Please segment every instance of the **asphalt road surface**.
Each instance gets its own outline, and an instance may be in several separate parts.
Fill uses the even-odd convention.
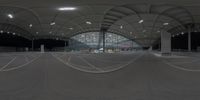
[[[122,54],[76,54],[53,52],[55,53],[0,53],[0,100],[200,100],[200,58],[197,56],[182,56],[160,57],[148,52],[141,52]]]

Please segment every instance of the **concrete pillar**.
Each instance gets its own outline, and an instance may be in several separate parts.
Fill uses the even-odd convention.
[[[41,53],[44,53],[44,47],[43,43],[40,47],[41,49]]]
[[[190,53],[191,49],[191,28],[189,28],[188,31],[188,50]]]
[[[32,39],[32,51],[34,51],[34,39]]]
[[[105,31],[102,31],[103,35],[103,52],[105,52]]]
[[[171,55],[171,33],[170,33],[163,31],[161,33],[161,51],[162,55]]]

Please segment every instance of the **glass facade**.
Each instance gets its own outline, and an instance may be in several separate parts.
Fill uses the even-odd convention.
[[[85,50],[94,49],[92,50],[96,49],[97,50],[102,48],[103,46],[103,37],[102,33],[98,32],[86,32],[88,33],[84,33],[76,35],[72,37],[71,38],[69,42],[69,45],[70,49],[75,50]],[[105,32],[105,49],[115,50],[119,49],[117,50],[131,50],[140,48],[140,46],[138,44],[131,40],[120,35],[112,33],[107,32],[106,34]]]

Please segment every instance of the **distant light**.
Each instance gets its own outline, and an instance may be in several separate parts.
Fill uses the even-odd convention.
[[[3,33],[3,30],[1,30],[0,33]]]
[[[55,25],[56,23],[55,22],[51,22],[50,25]]]
[[[137,23],[141,23],[140,24],[144,22],[143,18],[142,20],[141,20]]]
[[[146,32],[146,30],[143,30],[143,32]]]
[[[13,33],[13,35],[16,35],[16,33]]]
[[[72,11],[77,9],[74,7],[60,7],[62,8],[58,8],[58,10],[63,11]]]
[[[10,32],[7,32],[8,35]]]
[[[160,31],[156,31],[159,33],[160,33]]]
[[[86,21],[86,25],[87,24],[91,25],[92,23],[90,21]]]
[[[36,32],[36,34],[39,34],[39,32]]]
[[[123,26],[121,24],[120,29],[123,29]]]
[[[181,32],[182,35],[184,35],[184,32]]]
[[[165,26],[170,24],[168,23],[163,23],[164,26],[165,24]]]
[[[59,38],[56,38],[56,40],[59,40]]]
[[[49,33],[52,34],[51,30]]]
[[[11,14],[6,15],[11,19],[13,19],[15,17]]]
[[[130,32],[130,34],[133,34],[133,32]]]
[[[175,37],[175,35],[172,35],[172,37]]]
[[[71,30],[73,30],[73,28],[68,28]]]
[[[33,25],[31,24],[29,25],[30,29]]]

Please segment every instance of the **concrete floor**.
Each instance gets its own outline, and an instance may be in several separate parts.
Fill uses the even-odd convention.
[[[142,52],[122,54],[81,54],[63,53],[45,53],[44,54],[38,53],[0,53],[0,100],[196,100],[200,99],[200,62],[199,54],[179,56],[165,57],[156,56],[152,53],[146,52]]]

